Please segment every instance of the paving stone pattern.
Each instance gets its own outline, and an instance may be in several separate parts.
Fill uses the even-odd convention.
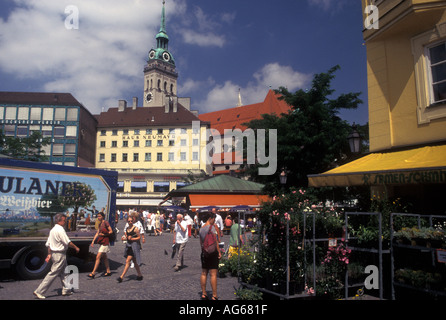
[[[178,271],[174,271],[175,258],[171,258],[173,238],[173,234],[165,233],[160,236],[154,236],[146,235],[146,241],[143,245],[141,255],[143,264],[141,268],[144,280],[136,281],[136,269],[129,269],[122,283],[118,283],[117,279],[120,275],[124,267],[125,260],[123,256],[125,244],[119,241],[110,249],[109,257],[112,276],[108,277],[102,277],[105,269],[102,265],[94,280],[86,277],[93,269],[94,261],[83,262],[76,258],[69,258],[68,263],[77,266],[79,270],[79,289],[75,290],[72,296],[61,296],[60,283],[56,280],[46,295],[47,300],[199,300],[201,292],[199,279],[201,273],[200,250],[199,239],[193,237],[189,239],[184,255],[184,267]],[[21,280],[16,278],[13,273],[1,270],[0,279],[0,300],[30,300],[37,299],[33,296],[33,292],[42,280]],[[236,300],[235,291],[240,286],[236,277],[218,278],[218,295],[220,300]],[[208,279],[207,287],[208,295],[211,296],[211,287]],[[96,254],[99,244],[89,250]],[[229,236],[225,235],[222,241],[229,241]]]

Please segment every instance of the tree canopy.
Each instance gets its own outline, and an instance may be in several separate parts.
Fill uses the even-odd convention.
[[[246,124],[251,129],[277,129],[277,173],[272,176],[258,176],[256,166],[250,166],[246,172],[255,180],[267,184],[278,184],[278,177],[283,168],[287,170],[288,179],[286,184],[306,187],[308,183],[307,174],[320,173],[332,168],[342,155],[349,152],[347,137],[351,131],[351,125],[346,121],[341,119],[338,114],[341,109],[355,109],[363,102],[359,97],[361,93],[353,93],[341,94],[336,98],[332,98],[334,91],[331,87],[331,82],[340,66],[336,66],[324,73],[316,74],[313,79],[311,88],[307,90],[300,89],[294,93],[289,92],[286,88],[282,87],[275,91],[292,107],[288,113],[279,115],[269,114],[262,115],[262,119],[253,120]]]

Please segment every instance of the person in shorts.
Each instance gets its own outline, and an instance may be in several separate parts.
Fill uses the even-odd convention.
[[[102,212],[98,212],[97,218],[99,221],[99,226],[96,234],[91,244],[92,248],[97,238],[97,243],[100,244],[100,247],[97,254],[93,271],[87,276],[92,279],[95,279],[95,274],[99,266],[101,259],[103,259],[106,268],[106,272],[103,276],[111,276],[110,268],[109,265],[109,261],[107,255],[110,251],[109,246],[110,242],[109,241],[109,237],[113,232],[109,223],[105,219],[105,214]]]
[[[216,215],[212,212],[207,212],[204,217],[205,224],[201,227],[199,232],[200,242],[202,249],[201,257],[202,271],[200,278],[200,282],[202,291],[201,299],[204,300],[208,298],[206,290],[207,277],[210,273],[210,282],[212,290],[212,300],[218,300],[217,291],[217,277],[219,260],[221,257],[221,252],[218,243],[220,243],[220,233],[215,224]],[[203,244],[205,240],[207,233],[210,231],[216,237],[217,245],[217,249],[214,253],[210,254],[206,254],[203,249]]]

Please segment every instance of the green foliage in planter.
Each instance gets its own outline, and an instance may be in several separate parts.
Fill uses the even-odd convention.
[[[423,270],[399,269],[395,271],[395,280],[401,283],[410,285],[419,288],[433,289],[439,287],[444,286],[444,277],[439,273],[427,272]]]
[[[250,289],[244,287],[240,287],[240,288],[236,290],[235,295],[236,295],[238,300],[262,300],[263,298],[263,294],[258,288]]]

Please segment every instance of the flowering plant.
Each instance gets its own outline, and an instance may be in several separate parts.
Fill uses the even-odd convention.
[[[349,258],[352,251],[346,247],[343,239],[337,247],[330,247],[328,250],[324,260],[320,263],[325,266],[326,272],[340,276],[346,273],[345,272],[349,263]]]

